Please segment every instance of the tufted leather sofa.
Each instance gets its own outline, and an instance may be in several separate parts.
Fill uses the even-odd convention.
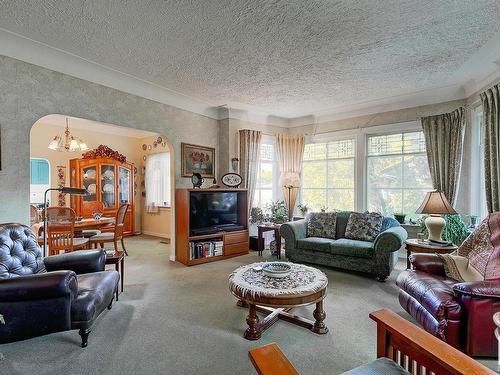
[[[472,356],[481,356],[496,357],[498,344],[494,334],[495,326],[493,320],[493,315],[500,310],[500,281],[465,282],[461,283],[446,277],[444,263],[437,254],[417,254],[410,255],[410,261],[414,269],[401,272],[397,279],[397,284],[400,288],[399,299],[401,306],[421,324],[425,330]]]
[[[0,312],[6,324],[0,324],[0,344],[66,330],[78,329],[82,340],[81,346],[86,348],[91,328],[96,319],[108,306],[110,310],[114,295],[118,288],[119,274],[115,271],[104,271],[106,256],[104,250],[85,250],[43,258],[35,236],[28,226],[12,224],[0,224]]]

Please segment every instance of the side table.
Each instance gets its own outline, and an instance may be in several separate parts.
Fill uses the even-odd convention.
[[[265,247],[263,233],[269,231],[273,231],[276,243],[277,251],[277,259],[281,259],[281,243],[280,224],[263,224],[258,226],[258,238],[257,242],[258,248],[258,252],[259,256],[262,256],[262,253]]]
[[[458,247],[454,245],[446,246],[441,246],[430,243],[426,241],[420,242],[416,239],[408,239],[405,241],[405,245],[407,253],[407,269],[410,269],[411,266],[409,258],[412,252],[415,253],[431,253],[446,254],[455,251]]]
[[[120,286],[121,292],[123,292],[124,278],[124,263],[125,255],[124,251],[116,251],[112,254],[107,254],[106,257],[106,264],[114,264],[115,266],[115,270],[120,273],[120,281],[121,285]],[[118,290],[117,288],[116,295],[116,301],[118,301]]]

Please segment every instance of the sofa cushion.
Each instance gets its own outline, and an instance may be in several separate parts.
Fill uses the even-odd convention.
[[[352,212],[348,220],[346,228],[345,237],[349,239],[364,241],[374,241],[376,237],[380,232],[382,227],[383,218],[384,218],[382,214],[374,212],[370,213],[369,212],[363,213]]]
[[[352,211],[337,211],[336,224],[336,239],[343,238],[345,238],[345,233],[348,220]]]
[[[370,362],[343,373],[340,375],[394,375],[411,374],[409,372],[392,360],[388,358],[382,357]]]
[[[73,322],[84,322],[93,320],[108,306],[112,299],[117,287],[119,279],[119,274],[115,271],[103,271],[79,275],[77,276],[78,282],[78,294],[71,307],[71,317]]]
[[[307,219],[307,237],[321,237],[335,239],[336,229],[336,212],[317,212],[308,214]]]
[[[334,241],[330,246],[330,250],[332,254],[337,255],[351,256],[356,257],[369,258],[373,257],[374,251],[373,242],[354,240],[344,238]]]
[[[328,238],[316,237],[308,237],[301,239],[297,240],[297,249],[310,250],[319,251],[323,252],[330,253],[330,245],[336,241]]]

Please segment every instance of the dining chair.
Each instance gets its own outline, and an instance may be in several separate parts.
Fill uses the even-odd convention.
[[[90,241],[86,238],[75,238],[74,235],[75,211],[69,207],[48,207],[45,212],[45,216],[47,221],[47,238],[49,251],[49,255],[54,255],[58,254],[62,251],[67,252],[86,248]]]
[[[97,212],[102,214],[104,211],[104,206],[102,202],[98,201],[92,201],[88,202],[82,202],[81,214],[83,218],[93,218],[93,214]],[[97,229],[85,229],[81,231],[83,238],[90,238],[97,235],[101,234],[101,231]]]
[[[114,243],[114,249],[117,254],[118,250],[118,241],[120,241],[124,252],[128,255],[127,251],[124,245],[123,235],[124,229],[124,222],[126,213],[129,207],[129,204],[122,204],[119,208],[116,214],[115,223],[113,232],[102,232],[101,234],[94,236],[90,238],[90,245],[97,248],[98,244],[99,244],[101,248],[104,248],[104,243]]]

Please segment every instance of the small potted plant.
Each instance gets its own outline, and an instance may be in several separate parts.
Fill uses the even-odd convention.
[[[394,213],[394,217],[400,224],[404,224],[405,223],[405,219],[406,215],[402,213]]]
[[[308,206],[305,204],[300,204],[297,206],[299,210],[301,213],[302,217],[305,217],[308,211]]]
[[[272,202],[265,208],[267,208],[269,212],[269,216],[271,221],[276,224],[281,224],[287,221],[288,219],[288,215],[286,205],[284,201],[280,200],[281,201]]]

